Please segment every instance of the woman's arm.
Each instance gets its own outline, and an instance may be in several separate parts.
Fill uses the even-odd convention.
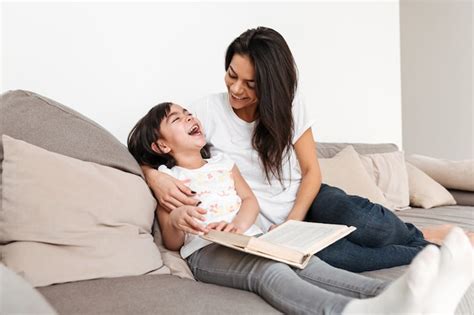
[[[208,232],[207,228],[197,222],[197,220],[205,221],[204,215],[207,211],[201,208],[190,206],[182,206],[177,208],[170,213],[160,206],[158,206],[157,211],[160,228],[163,239],[163,243],[166,248],[170,250],[179,250],[184,243],[185,237],[185,233],[200,234]]]
[[[145,165],[141,165],[141,168],[145,176],[145,179],[148,185],[154,193],[155,197],[164,210],[169,212],[183,205],[197,205],[199,201],[189,196],[194,196],[194,193],[181,181],[169,175]]]
[[[286,220],[303,220],[305,217],[321,186],[321,174],[317,158],[316,147],[313,137],[311,127],[303,133],[303,134],[294,145],[295,150],[302,174],[302,179],[296,198],[295,203]]]

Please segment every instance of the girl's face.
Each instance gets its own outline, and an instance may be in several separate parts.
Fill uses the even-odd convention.
[[[157,142],[159,150],[164,153],[168,153],[175,157],[176,154],[200,152],[201,148],[205,147],[206,141],[200,121],[185,109],[178,105],[172,103],[169,113],[160,123],[160,131],[161,137]],[[152,148],[156,151],[156,143],[152,144]]]
[[[236,113],[239,117],[239,112],[250,113],[256,114],[255,113],[258,102],[258,100],[255,89],[255,69],[253,64],[247,55],[234,54],[226,73],[225,77],[225,81],[228,91],[229,102]]]

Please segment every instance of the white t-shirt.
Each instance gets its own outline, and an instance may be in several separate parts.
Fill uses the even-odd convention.
[[[269,186],[267,181],[256,150],[252,148],[251,140],[255,122],[249,123],[239,118],[234,112],[229,102],[227,93],[211,94],[201,99],[186,108],[201,120],[206,136],[206,140],[213,145],[212,152],[224,152],[235,162],[243,176],[257,197],[261,210],[259,215],[258,224],[262,230],[267,231],[271,224],[280,224],[286,219],[294,204],[302,176],[294,149],[291,148],[290,159],[283,161],[282,176],[283,188],[277,178],[271,178]],[[309,119],[305,105],[297,94],[293,102],[292,111],[294,122],[294,133],[292,143],[294,144],[306,130],[312,126],[313,121]]]
[[[201,202],[200,207],[209,211],[205,214],[206,219],[202,224],[207,224],[222,221],[231,222],[234,218],[239,210],[241,205],[241,199],[236,193],[232,172],[233,167],[235,163],[227,156],[221,153],[216,153],[210,159],[206,159],[207,163],[198,169],[188,169],[177,166],[170,169],[163,165],[158,168],[161,172],[166,173],[182,181],[192,190],[196,192],[196,196]],[[180,251],[181,257],[186,258],[195,251],[211,243],[196,235],[186,233],[185,238],[185,242]],[[262,232],[258,227],[254,225],[245,232],[246,235],[254,235]]]

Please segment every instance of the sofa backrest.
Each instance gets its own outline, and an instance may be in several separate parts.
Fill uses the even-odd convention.
[[[370,144],[368,143],[338,143],[320,142],[316,142],[318,158],[331,158],[335,156],[339,152],[347,146],[352,145],[356,151],[360,154],[366,154],[385,153],[397,151],[399,150],[397,145],[389,143]]]
[[[137,162],[128,151],[125,145],[121,144],[112,134],[96,123],[77,112],[52,100],[32,92],[20,90],[6,92],[0,96],[0,211],[2,198],[1,191],[1,176],[2,172],[1,163],[3,159],[3,146],[1,142],[1,135],[5,134],[30,143],[51,151],[79,159],[112,167],[144,177]]]

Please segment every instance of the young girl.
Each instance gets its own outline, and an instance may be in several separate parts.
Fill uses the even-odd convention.
[[[453,313],[457,304],[472,281],[473,250],[467,238],[460,229],[453,229],[440,249],[430,245],[418,255],[403,276],[387,287],[384,282],[335,268],[313,256],[305,270],[295,269],[284,264],[203,241],[197,236],[212,229],[251,234],[257,233],[258,229],[253,225],[258,214],[259,207],[255,197],[232,161],[223,154],[210,155],[200,122],[180,106],[170,103],[163,103],[154,107],[133,128],[128,139],[129,150],[140,164],[157,168],[182,180],[201,198],[201,207],[185,205],[177,207],[170,212],[159,206],[157,211],[164,245],[171,250],[181,250],[181,254],[187,261],[196,279],[201,281],[250,291],[259,295],[274,307],[285,313],[314,314],[407,313]]]

